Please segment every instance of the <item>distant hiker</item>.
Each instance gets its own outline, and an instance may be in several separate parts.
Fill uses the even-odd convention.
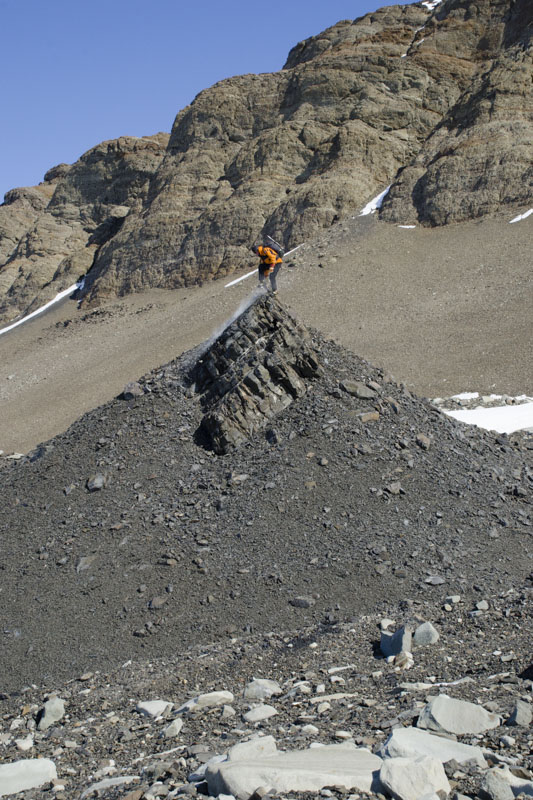
[[[260,263],[258,267],[258,274],[259,286],[263,287],[266,277],[269,277],[272,294],[277,294],[277,286],[276,277],[282,265],[282,259],[281,254],[272,247],[264,245],[253,245],[252,250],[260,259]]]

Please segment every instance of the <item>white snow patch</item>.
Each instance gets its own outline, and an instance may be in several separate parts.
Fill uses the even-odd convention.
[[[521,430],[533,430],[533,401],[516,405],[510,405],[487,408],[479,406],[473,409],[453,411],[445,411],[446,414],[460,421],[500,433],[511,433]]]
[[[0,330],[0,335],[1,335],[11,330],[42,313],[61,300],[73,294],[81,285],[81,283],[77,283],[57,294],[56,297],[40,308],[26,316],[20,320]]]
[[[384,199],[390,190],[391,186],[389,185],[384,191],[370,201],[362,210],[358,216],[362,216],[372,214],[377,210],[381,208]]]
[[[398,228],[407,229],[415,229],[416,227],[416,225],[398,225]]]
[[[426,0],[421,4],[424,6],[429,10],[433,10],[443,1],[441,0]]]
[[[523,220],[533,214],[533,209],[529,210],[523,214],[516,217],[510,221],[510,224],[512,224]]]
[[[449,399],[456,400],[469,400],[476,399],[480,396],[478,392],[465,392],[455,395],[454,395]]]

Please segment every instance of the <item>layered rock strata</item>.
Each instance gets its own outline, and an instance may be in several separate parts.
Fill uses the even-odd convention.
[[[202,405],[205,412],[200,429],[211,448],[218,453],[225,453],[248,439],[255,433],[265,428],[274,417],[307,391],[307,380],[317,377],[322,373],[317,354],[310,344],[307,332],[271,297],[265,296],[258,299],[219,336],[194,369],[195,390],[202,394]]]

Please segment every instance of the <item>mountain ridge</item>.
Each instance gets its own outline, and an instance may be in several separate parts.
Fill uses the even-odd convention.
[[[95,147],[68,171],[46,183],[54,193],[48,207],[30,210],[31,202],[11,193],[0,211],[0,243],[5,260],[0,269],[0,318],[5,320],[36,307],[86,273],[84,297],[90,303],[152,287],[167,288],[192,285],[229,274],[246,264],[250,243],[266,230],[292,247],[358,210],[374,195],[393,184],[382,213],[384,220],[439,225],[496,212],[503,206],[520,210],[533,196],[528,158],[533,126],[530,109],[531,36],[533,11],[526,1],[482,0],[473,6],[460,0],[446,0],[431,10],[420,3],[385,8],[357,20],[341,22],[293,48],[281,72],[233,77],[201,92],[191,105],[179,112],[168,140],[165,134],[135,140],[127,137]],[[487,130],[497,133],[494,147],[485,148]],[[496,156],[502,150],[509,155],[497,163]],[[493,110],[482,111],[494,96]],[[94,178],[102,182],[95,195]],[[470,124],[460,132],[466,117]]]

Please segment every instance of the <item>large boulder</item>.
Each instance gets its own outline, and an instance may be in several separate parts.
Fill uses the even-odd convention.
[[[238,759],[233,758],[231,749],[227,761],[207,767],[206,776],[210,795],[230,794],[241,800],[246,800],[261,786],[276,794],[291,792],[317,792],[326,787],[340,787],[366,793],[380,791],[379,772],[382,763],[381,759],[363,748],[357,748],[352,742],[297,751],[278,752],[273,739],[268,742],[269,747],[265,749],[264,740],[258,739],[256,747],[241,752]]]

